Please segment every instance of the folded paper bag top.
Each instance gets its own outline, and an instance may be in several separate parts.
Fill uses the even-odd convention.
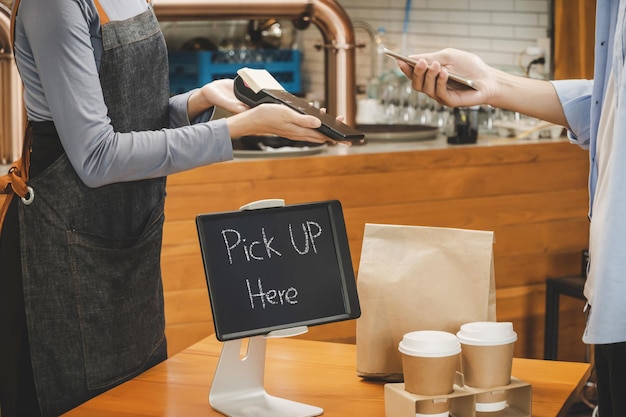
[[[511,322],[475,322],[463,324],[460,328],[456,335],[461,344],[479,346],[489,346],[502,345],[512,343],[517,340],[517,335]]]

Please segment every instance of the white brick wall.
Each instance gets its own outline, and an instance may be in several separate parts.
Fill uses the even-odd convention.
[[[518,61],[519,53],[529,46],[536,45],[537,39],[546,37],[549,24],[549,0],[413,0],[409,16],[408,32],[406,38],[407,52],[414,53],[436,50],[445,47],[453,47],[474,52],[489,64],[511,71],[519,71]],[[406,0],[338,0],[353,21],[365,21],[374,27],[385,29],[384,43],[392,48],[401,49]],[[313,27],[299,33],[304,57],[303,64],[303,81],[304,91],[311,95],[320,97],[323,93],[323,53],[315,49],[315,44],[321,44],[322,38],[317,28]],[[370,72],[369,37],[365,31],[358,28],[355,32],[357,43],[366,43],[366,47],[357,51],[357,84],[365,84]],[[395,65],[390,59],[389,65]]]

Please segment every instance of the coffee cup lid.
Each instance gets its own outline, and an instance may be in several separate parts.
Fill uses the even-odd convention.
[[[448,332],[431,330],[422,330],[408,333],[404,335],[402,340],[399,344],[398,348],[400,352],[411,356],[432,357],[442,357],[451,356],[460,353],[461,349],[460,343],[454,334]]]
[[[463,344],[481,346],[488,346],[514,343],[517,339],[517,335],[511,322],[473,322],[462,325],[456,335],[459,341]]]

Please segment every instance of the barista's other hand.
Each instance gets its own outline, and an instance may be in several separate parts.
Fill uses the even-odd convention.
[[[219,79],[206,84],[199,89],[199,92],[210,106],[217,106],[231,113],[236,114],[249,109],[249,107],[236,98],[233,88],[234,88],[234,80],[230,79]]]
[[[497,71],[487,65],[475,54],[451,48],[447,48],[434,53],[411,55],[419,63],[413,68],[400,60],[398,66],[412,81],[412,87],[417,91],[423,92],[435,99],[440,103],[450,107],[469,106],[487,103],[494,94],[497,87],[496,75]],[[448,71],[453,72],[463,77],[473,80],[478,90],[468,89],[457,89],[448,85]]]

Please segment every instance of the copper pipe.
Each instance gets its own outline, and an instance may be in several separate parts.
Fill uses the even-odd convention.
[[[291,19],[305,25],[311,23],[318,27],[323,37],[324,43],[325,67],[324,75],[325,85],[325,105],[329,114],[344,115],[346,123],[355,126],[356,96],[355,38],[351,20],[343,8],[334,0],[153,0],[155,12],[160,20],[182,21],[189,20],[264,19],[268,18]]]
[[[23,87],[16,67],[10,40],[10,9],[0,3],[0,165],[10,163],[18,158],[21,153],[21,145],[25,121],[25,114],[23,98]]]
[[[0,4],[0,52],[10,52],[11,48],[10,41],[10,14],[11,12],[9,8],[1,3]]]

